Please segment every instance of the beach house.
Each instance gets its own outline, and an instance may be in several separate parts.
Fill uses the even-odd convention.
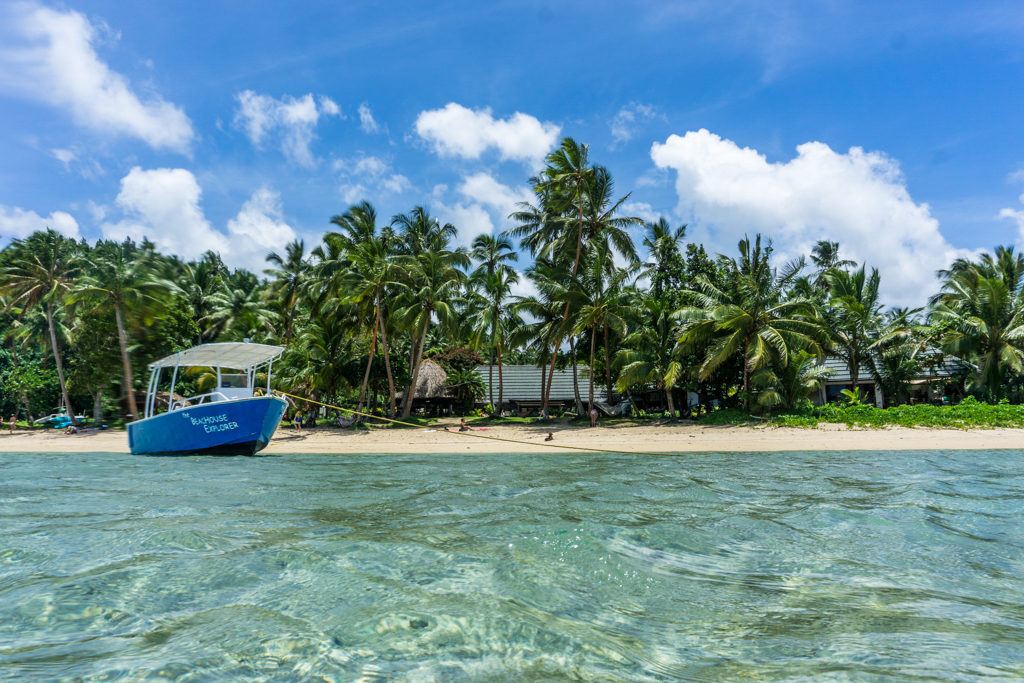
[[[910,380],[909,399],[911,403],[937,403],[946,400],[959,398],[958,394],[950,396],[948,390],[970,368],[965,362],[952,356],[945,356],[933,366],[926,366]],[[824,365],[830,372],[828,379],[822,383],[817,400],[819,404],[839,400],[842,389],[854,389],[848,365],[844,359],[828,355],[824,361]],[[884,407],[889,404],[882,388],[868,367],[859,367],[857,384],[865,400],[869,400],[879,407]]]
[[[548,366],[541,368],[534,365],[503,365],[501,369],[502,381],[502,407],[520,415],[526,415],[539,410],[543,404],[542,388],[547,381]],[[574,405],[576,395],[573,368],[569,366],[564,368],[556,368],[552,377],[549,406],[567,408]],[[482,402],[497,404],[499,395],[499,371],[497,366],[479,365],[475,370],[483,379],[486,388]],[[581,400],[585,405],[589,398],[591,380],[589,367],[578,364],[575,383]],[[594,402],[606,402],[606,392],[601,381],[594,384]]]

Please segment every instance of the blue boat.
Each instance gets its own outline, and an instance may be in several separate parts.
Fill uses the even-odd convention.
[[[146,399],[144,419],[128,424],[129,445],[132,454],[165,455],[208,454],[231,455],[253,455],[266,447],[283,417],[288,403],[270,393],[271,364],[284,352],[282,347],[244,342],[204,344],[172,355],[150,364],[151,375]],[[189,398],[175,394],[180,368],[205,368],[215,379],[215,389]],[[163,370],[170,370],[170,385],[166,393],[159,390]],[[266,386],[256,389],[257,371],[266,371]]]

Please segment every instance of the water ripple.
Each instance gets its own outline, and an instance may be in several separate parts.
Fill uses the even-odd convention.
[[[423,456],[227,458],[132,458],[108,454],[0,455],[0,678],[99,680],[594,680],[959,680],[1024,677],[1024,463],[1019,452],[717,454],[651,458],[631,456]]]

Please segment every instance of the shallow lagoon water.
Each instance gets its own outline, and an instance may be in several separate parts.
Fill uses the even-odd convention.
[[[107,454],[0,454],[0,678],[360,680],[775,680],[959,680],[1024,677],[1024,451],[964,452],[709,454],[667,457],[576,455],[287,456],[248,458],[148,458]]]

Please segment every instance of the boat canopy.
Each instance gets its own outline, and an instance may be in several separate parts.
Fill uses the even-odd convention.
[[[203,367],[226,368],[247,370],[274,360],[283,353],[284,347],[244,342],[228,342],[203,344],[168,356],[150,364],[149,369],[154,370],[162,368],[187,367]]]

